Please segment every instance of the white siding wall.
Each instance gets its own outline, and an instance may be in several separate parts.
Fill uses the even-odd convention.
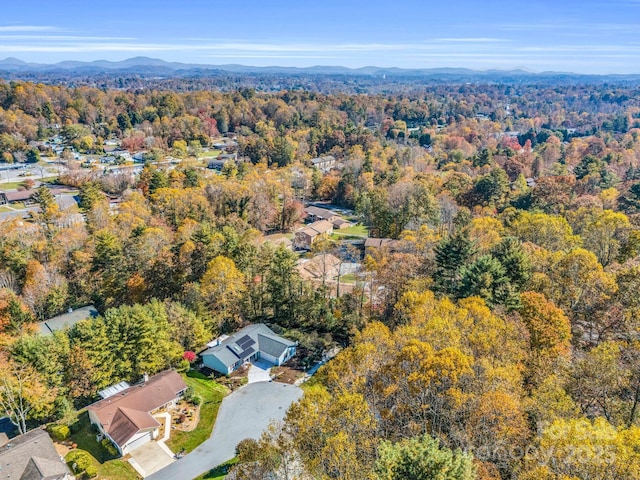
[[[270,355],[263,352],[260,352],[260,358],[276,365],[279,365],[279,359],[276,357]]]
[[[135,436],[130,440],[127,443],[122,450],[123,455],[130,453],[130,451],[146,443],[152,439],[153,432],[148,431],[140,433]]]

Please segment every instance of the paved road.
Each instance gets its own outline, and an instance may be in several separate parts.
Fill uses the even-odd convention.
[[[221,405],[213,432],[210,438],[188,455],[147,478],[147,480],[190,480],[235,457],[235,446],[245,438],[258,438],[273,420],[282,420],[288,407],[302,397],[302,390],[296,386],[273,382],[259,382],[246,385],[225,398]]]

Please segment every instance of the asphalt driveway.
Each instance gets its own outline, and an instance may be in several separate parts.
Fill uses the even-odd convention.
[[[302,397],[302,391],[299,387],[275,382],[259,382],[246,385],[225,398],[221,405],[213,432],[210,438],[188,455],[150,476],[146,480],[190,480],[235,457],[235,446],[245,438],[258,438],[273,420],[282,420],[289,406]]]

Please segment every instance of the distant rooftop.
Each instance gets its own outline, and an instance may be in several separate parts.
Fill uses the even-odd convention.
[[[39,322],[40,333],[43,335],[49,335],[58,330],[62,330],[68,327],[71,327],[80,321],[90,318],[94,318],[98,316],[98,312],[94,306],[86,306],[52,318],[43,322]]]
[[[68,468],[57,452],[47,432],[40,429],[36,429],[14,438],[0,448],[0,470],[2,478],[21,480],[60,480],[71,477]]]

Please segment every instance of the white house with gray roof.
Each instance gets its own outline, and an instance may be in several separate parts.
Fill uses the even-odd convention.
[[[246,327],[228,337],[218,339],[206,350],[200,354],[204,365],[209,368],[225,375],[231,373],[245,363],[260,359],[276,365],[281,365],[295,355],[297,343],[286,339],[276,334],[264,324],[255,324]]]

